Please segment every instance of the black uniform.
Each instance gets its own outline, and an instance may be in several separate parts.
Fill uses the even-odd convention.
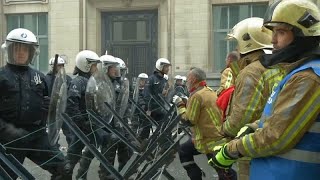
[[[66,112],[72,119],[81,130],[85,134],[91,134],[87,136],[90,140],[92,144],[97,144],[98,139],[95,133],[91,133],[95,128],[93,124],[90,121],[86,111],[85,95],[87,83],[90,76],[90,74],[79,71],[79,75],[72,80],[69,87]],[[80,159],[81,155],[82,155],[82,151],[85,146],[82,142],[78,137],[74,135],[71,140],[71,142],[68,148],[67,157],[68,163],[65,168],[67,171],[72,172],[75,166]]]
[[[52,71],[49,71],[45,77],[46,82],[48,86],[49,91],[48,95],[51,96],[53,84],[54,84],[55,76],[56,75],[53,75]],[[68,143],[69,146],[72,138],[73,133],[72,132],[64,122],[63,123],[61,129],[63,130],[63,134],[65,135],[67,143]],[[66,75],[67,84],[68,88],[70,84],[72,79],[70,76]]]
[[[158,71],[153,71],[155,72],[151,75],[150,75],[146,83],[143,94],[144,96],[144,100],[146,104],[146,107],[147,111],[151,111],[151,116],[154,120],[159,121],[163,120],[164,116],[166,115],[166,111],[162,107],[166,103],[161,100],[165,98],[160,98],[160,96],[163,96],[162,93],[167,83],[167,81],[163,76],[163,74]],[[143,139],[144,138],[148,138],[150,133],[151,123],[149,126],[145,125],[142,129],[142,130],[139,136]],[[157,103],[153,98],[155,98],[160,101],[162,105],[162,106]],[[145,122],[148,123],[150,122]]]
[[[137,122],[139,123],[138,126],[140,128],[140,132],[138,129],[139,134],[139,138],[143,140],[143,139],[147,139],[149,137],[149,133],[151,126],[151,124],[142,113],[137,112]],[[143,88],[139,89],[138,105],[145,111],[147,111],[147,105],[144,98],[144,88]],[[137,108],[136,111],[138,111]]]
[[[126,144],[121,141],[113,134],[112,134],[108,140],[109,141],[102,141],[104,142],[101,147],[101,151],[109,162],[112,164],[114,163],[116,155],[116,152],[118,155],[118,161],[119,165],[118,170],[119,172],[123,168],[129,159],[131,155],[131,153]],[[122,87],[123,89],[121,78],[111,80],[115,89],[116,97],[116,109],[119,113],[119,109],[124,107],[121,107],[120,98],[119,94],[121,90]],[[100,166],[99,175],[100,179],[105,180],[114,179],[110,173],[100,164]],[[128,135],[122,126],[120,128],[120,124],[117,119],[113,119],[112,123],[111,125],[126,136],[128,137]]]
[[[65,163],[63,154],[59,150],[49,145],[48,138],[46,131],[46,121],[49,103],[48,92],[44,74],[27,66],[19,66],[8,64],[0,69],[0,143],[8,147],[36,149],[46,150],[44,151],[22,150],[15,150],[8,148],[7,152],[15,156],[22,164],[26,156],[44,169],[49,171],[52,175],[52,179],[71,179],[71,176],[62,171]],[[35,131],[38,131],[15,142],[10,142]],[[15,174],[9,170],[9,174],[14,179],[18,178]],[[9,169],[0,161],[0,164],[5,170]]]
[[[48,86],[49,96],[51,96],[53,84],[55,79],[55,74],[54,76],[52,72],[53,71],[49,71],[46,76],[45,79]],[[66,75],[67,86],[69,87],[70,83],[71,83],[72,79],[69,75]],[[52,77],[53,75],[54,77]],[[53,79],[53,83],[52,81]]]
[[[182,96],[182,95],[187,96],[188,96],[188,93],[185,88],[181,85],[177,85],[176,83],[174,87],[175,91],[175,95]]]

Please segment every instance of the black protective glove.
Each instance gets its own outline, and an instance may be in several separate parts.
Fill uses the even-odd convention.
[[[12,124],[4,123],[0,121],[1,126],[0,124],[1,129],[0,138],[1,143],[7,143],[9,142],[17,139],[27,135],[30,133],[26,130],[21,128],[17,128],[13,125]],[[21,141],[19,142],[27,140],[24,138],[18,141]],[[28,138],[27,136],[26,138]]]

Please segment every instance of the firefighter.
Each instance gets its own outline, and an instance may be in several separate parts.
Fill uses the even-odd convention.
[[[265,68],[270,68],[274,66],[290,67],[288,73],[273,91],[269,97],[259,121],[256,121],[252,126],[258,128],[252,133],[242,133],[246,129],[241,129],[239,133],[239,138],[232,141],[222,147],[218,154],[208,162],[215,167],[230,167],[239,157],[252,157],[250,168],[250,179],[269,179],[290,179],[294,180],[303,179],[318,179],[320,164],[319,156],[320,150],[319,133],[320,135],[319,123],[320,105],[319,101],[320,93],[320,71],[319,66],[320,50],[319,45],[320,39],[320,12],[318,7],[309,1],[305,0],[288,0],[284,1],[277,1],[270,6],[265,17],[264,26],[273,31],[272,42],[274,49],[272,55],[264,55],[260,62]]]
[[[221,80],[219,89],[216,91],[218,96],[219,96],[222,91],[229,88],[229,87],[234,86],[235,82],[235,77],[234,73],[230,67],[230,64],[236,62],[234,61],[238,61],[240,58],[239,53],[236,51],[231,51],[227,56],[225,62],[226,60],[226,67],[221,73]]]
[[[202,172],[201,170],[194,161],[194,155],[205,154],[209,157],[214,153],[214,147],[225,142],[222,135],[218,132],[221,125],[221,110],[216,105],[217,94],[206,85],[206,74],[201,68],[192,68],[187,75],[187,86],[190,93],[190,96],[187,103],[179,96],[174,96],[173,103],[177,105],[178,109],[178,113],[181,117],[182,122],[190,125],[192,130],[192,137],[186,142],[180,145],[179,151],[178,151],[181,163],[191,180],[198,180],[202,179]],[[228,171],[222,171],[217,168],[217,171],[220,179],[223,179],[227,176],[235,177],[235,171],[230,168]]]
[[[44,74],[28,66],[36,57],[38,53],[38,42],[36,36],[29,30],[21,28],[13,29],[7,36],[6,40],[2,47],[4,51],[7,64],[0,69],[0,132],[0,144],[9,147],[6,153],[12,154],[22,165],[26,157],[44,169],[51,173],[51,179],[72,179],[71,175],[62,170],[65,164],[63,155],[56,146],[51,146],[46,131],[46,121],[50,100],[48,97],[48,87],[46,83]],[[17,175],[6,166],[4,162],[0,161],[0,165],[1,169],[5,170],[12,179],[16,179]],[[4,177],[2,174],[1,170],[0,177]],[[18,150],[22,148],[25,150]]]
[[[235,90],[234,89],[232,100],[229,106],[228,112],[224,112],[227,116],[222,127],[222,132],[227,136],[233,138],[237,135],[237,133],[242,127],[259,119],[262,113],[264,105],[267,101],[266,97],[270,95],[275,84],[276,86],[286,73],[285,68],[265,68],[260,62],[262,55],[268,53],[272,47],[271,40],[273,32],[263,26],[263,19],[254,17],[251,18],[248,18],[240,22],[234,26],[230,34],[228,34],[229,40],[236,40],[238,44],[238,50],[241,55],[241,59],[235,63],[231,63],[231,69],[234,70],[236,79]],[[249,175],[249,159],[243,159],[238,162],[238,179],[248,179]]]

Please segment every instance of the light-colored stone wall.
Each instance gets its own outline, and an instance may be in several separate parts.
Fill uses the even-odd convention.
[[[170,59],[173,65],[171,75],[184,74],[192,66],[197,66],[206,70],[210,78],[216,78],[217,75],[211,73],[213,64],[212,60],[211,43],[213,38],[211,34],[212,26],[212,4],[219,4],[245,3],[262,2],[268,2],[265,0],[170,0],[69,0],[50,0],[45,3],[0,5],[0,41],[3,42],[4,38],[7,33],[6,28],[5,16],[2,14],[44,12],[48,12],[49,56],[53,56],[55,53],[66,54],[69,58],[69,63],[67,67],[68,74],[73,70],[76,54],[81,50],[86,49],[95,50],[99,56],[105,52],[101,52],[101,12],[116,11],[149,10],[158,10],[158,56]],[[316,2],[320,6],[320,0],[309,0]]]
[[[64,54],[68,56],[69,60],[68,64],[66,65],[66,69],[67,73],[71,73],[74,67],[75,63],[75,57],[78,52],[82,49],[82,37],[81,37],[83,29],[82,28],[82,12],[80,8],[82,2],[78,0],[56,0],[54,1],[49,1],[48,23],[49,49],[49,56],[53,56],[57,53],[60,54]]]
[[[210,6],[208,0],[200,0],[196,1],[192,0],[185,0],[183,1],[174,1],[174,27],[174,45],[172,49],[174,52],[174,62],[173,68],[176,74],[184,74],[190,67],[195,66],[202,68],[207,71],[211,68],[208,65],[209,60],[209,56],[208,45],[210,40],[209,27]]]

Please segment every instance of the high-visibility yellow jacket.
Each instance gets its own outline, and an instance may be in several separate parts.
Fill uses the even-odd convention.
[[[264,170],[260,168],[260,174],[274,179],[281,176],[290,179],[302,179],[301,175],[302,171],[304,177],[312,175],[314,180],[318,178],[315,174],[319,173],[320,161],[320,148],[319,144],[320,124],[319,118],[320,112],[320,77],[311,69],[307,69],[293,74],[285,84],[274,101],[267,102],[273,104],[271,111],[268,115],[263,115],[260,120],[263,124],[262,128],[258,128],[255,132],[247,135],[240,139],[234,140],[228,143],[227,148],[230,153],[234,153],[238,152],[242,155],[248,157],[257,158],[267,164],[267,166],[262,166],[265,164],[259,164],[266,169]],[[307,60],[302,60],[292,64],[294,68]],[[282,63],[278,66],[288,66],[288,63]],[[318,166],[317,172],[312,168]],[[301,165],[296,166],[297,162]],[[263,172],[269,174],[261,174]]]
[[[219,96],[219,95],[223,90],[227,89],[235,84],[235,78],[233,74],[232,69],[229,67],[227,68],[222,71],[221,78],[220,86],[218,90],[216,91],[218,96]]]
[[[263,51],[255,51],[257,52],[250,53],[238,61],[244,61],[247,66],[242,69],[237,76],[236,81],[235,90],[234,90],[231,104],[229,108],[229,112],[223,125],[222,130],[224,134],[231,137],[235,137],[240,129],[246,124],[251,123],[259,119],[262,113],[263,109],[268,97],[271,93],[274,86],[276,86],[286,73],[286,70],[282,68],[275,68],[267,69],[260,63],[259,59],[263,53]]]
[[[217,107],[216,103],[217,95],[213,90],[208,87],[204,86],[197,89],[192,93],[191,93],[188,101],[186,107],[180,107],[179,110],[182,120],[186,121],[190,121],[193,126],[191,127],[192,133],[192,138],[196,149],[200,152],[206,154],[212,152],[214,147],[221,144],[227,142],[223,140],[223,136],[220,134],[220,130],[222,123],[221,118],[222,114],[221,110]]]

